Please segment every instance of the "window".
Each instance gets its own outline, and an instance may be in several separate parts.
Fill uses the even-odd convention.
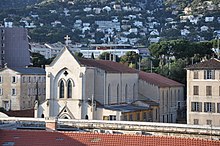
[[[108,104],[110,104],[111,98],[110,100],[111,96],[111,87],[109,83],[108,88]]]
[[[3,101],[3,106],[6,111],[9,111],[10,107],[9,101]]]
[[[220,113],[220,103],[217,103],[217,113]]]
[[[199,78],[198,73],[198,71],[194,71],[193,74],[193,79],[198,79]]]
[[[204,79],[215,79],[215,71],[213,70],[205,70],[204,73]]]
[[[137,118],[137,119],[135,120],[140,121],[140,113],[138,113],[136,114]]]
[[[204,112],[215,112],[215,103],[207,102],[205,102],[204,105]]]
[[[127,115],[124,115],[124,121],[127,121]]]
[[[194,125],[198,125],[199,123],[199,119],[194,119],[193,122],[194,120]]]
[[[33,82],[37,82],[36,77],[34,77],[33,80]]]
[[[133,86],[133,102],[135,99],[135,83]]]
[[[3,79],[1,75],[0,76],[0,83],[4,82],[3,81]]]
[[[24,84],[26,80],[25,81],[25,77],[24,78],[23,76],[22,81]]]
[[[0,95],[3,95],[3,90],[4,89],[0,88]]]
[[[31,77],[29,77],[28,80],[29,84],[31,81]]]
[[[67,98],[72,98],[72,83],[69,79],[67,87]]]
[[[109,118],[109,120],[114,120],[115,122],[116,118],[116,115],[110,115]]]
[[[206,96],[211,96],[212,94],[212,86],[206,86]]]
[[[59,84],[59,98],[64,98],[64,81],[62,79]]]
[[[199,95],[199,86],[193,86],[193,95]]]
[[[14,87],[11,91],[11,95],[14,96],[16,95],[16,89]]]
[[[207,125],[212,125],[212,120],[207,120],[206,123],[207,121]]]
[[[143,116],[142,114],[143,118],[142,116],[143,120],[143,121],[147,121],[147,116],[146,112],[143,112]]]
[[[133,117],[131,113],[129,116],[129,121],[133,121]]]
[[[117,102],[119,105],[120,100],[119,102],[119,83],[117,86]]]
[[[191,111],[194,112],[202,112],[202,102],[192,102],[191,105]]]
[[[220,85],[219,87],[219,97],[220,95]]]
[[[126,83],[125,90],[125,101],[126,103],[128,99],[126,98],[128,98],[127,95],[128,97],[127,91],[128,93],[127,89],[127,85]]]
[[[16,83],[16,77],[14,76],[12,76],[12,83]]]

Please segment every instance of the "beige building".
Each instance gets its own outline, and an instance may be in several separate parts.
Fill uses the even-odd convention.
[[[16,110],[33,109],[33,108],[35,104],[35,100],[38,99],[39,103],[45,100],[45,82],[46,84],[45,77],[45,70],[42,68],[11,68],[5,67],[0,70],[0,107],[2,107],[6,110]]]
[[[148,87],[147,84],[147,79],[141,77],[145,75],[145,73],[136,70],[112,61],[99,60],[79,59],[75,58],[67,48],[64,48],[61,52],[49,66],[46,66],[46,100],[40,105],[35,107],[35,117],[54,117],[72,119],[87,119],[108,120],[153,121],[160,121],[160,99],[160,94],[159,87],[150,82]],[[178,104],[177,96],[179,95],[182,103],[183,95],[183,85],[161,76],[155,74],[155,78],[160,77],[159,79],[166,79],[159,82],[164,82],[171,81],[175,83],[174,87],[177,91],[181,88],[181,92],[172,96],[173,111]],[[172,113],[170,109],[169,116],[173,113],[172,122],[176,122],[177,112]],[[168,90],[173,89],[171,86],[167,86]],[[153,94],[154,90],[158,93]],[[140,83],[144,81],[144,85]],[[170,97],[166,97],[168,101]],[[167,105],[167,102],[162,103]],[[168,122],[165,119],[164,122]]]
[[[211,60],[204,61],[190,66],[186,68],[187,70],[187,124],[203,125],[207,125],[220,126],[220,99],[219,101],[220,93],[220,61],[216,59],[209,59]]]
[[[159,103],[159,111],[154,111],[158,113],[159,113],[159,120],[157,121],[168,123],[176,123],[179,118],[184,117],[184,110],[185,106],[184,95],[184,85],[173,80],[167,78],[155,73],[150,73],[140,72],[139,75],[139,98],[147,98],[156,102]]]

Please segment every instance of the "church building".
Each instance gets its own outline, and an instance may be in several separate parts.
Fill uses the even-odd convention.
[[[116,62],[103,60],[79,59],[77,58],[65,47],[50,65],[46,66],[46,100],[41,105],[36,102],[35,109],[35,117],[53,117],[67,119],[84,119],[107,120],[119,120],[142,121],[152,121],[159,122],[161,121],[160,114],[160,91],[158,90],[156,95],[157,97],[149,97],[147,92],[140,92],[140,89],[148,91],[143,87],[139,88],[140,80],[144,80],[144,78],[140,78],[140,71],[128,67],[122,64]],[[179,98],[174,94],[172,98],[173,106],[177,106],[177,99],[183,101],[183,85],[174,81],[171,83],[175,82],[174,86],[180,90]],[[158,88],[158,86],[154,86],[151,81],[152,88]],[[177,112],[172,116],[176,118]],[[140,96],[139,93],[146,94]],[[169,79],[166,78],[166,84]],[[155,89],[150,92],[156,91]],[[169,89],[173,87],[169,87]]]

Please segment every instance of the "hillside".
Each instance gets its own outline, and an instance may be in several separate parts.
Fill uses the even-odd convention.
[[[73,43],[81,43],[85,44],[98,43],[128,43],[134,45],[148,45],[149,43],[156,42],[159,40],[186,39],[193,41],[199,41],[210,40],[216,37],[217,34],[220,33],[220,7],[219,0],[206,1],[202,0],[121,0],[103,0],[99,1],[95,0],[0,0],[0,8],[4,8],[0,13],[0,23],[4,24],[4,22],[13,22],[13,26],[22,26],[28,29],[33,42],[46,42],[53,43],[59,41],[63,41],[63,37],[68,34],[70,36]]]
[[[40,2],[43,0],[1,0],[0,3],[0,9],[4,9],[19,8],[26,8],[24,7],[29,6]]]

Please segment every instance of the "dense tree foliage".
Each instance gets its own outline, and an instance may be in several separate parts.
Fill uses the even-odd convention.
[[[49,64],[53,61],[54,57],[53,58],[45,59],[46,58],[42,55],[38,53],[32,53],[32,62],[34,67],[44,67],[44,66]]]
[[[186,75],[184,68],[188,65],[194,63],[198,62],[205,58],[206,59],[208,59],[214,56],[214,53],[212,49],[214,44],[213,41],[203,42],[192,42],[185,40],[173,40],[169,41],[163,41],[150,45],[149,48],[153,61],[154,59],[153,65],[155,69],[156,67],[156,72],[183,83],[185,83]]]

